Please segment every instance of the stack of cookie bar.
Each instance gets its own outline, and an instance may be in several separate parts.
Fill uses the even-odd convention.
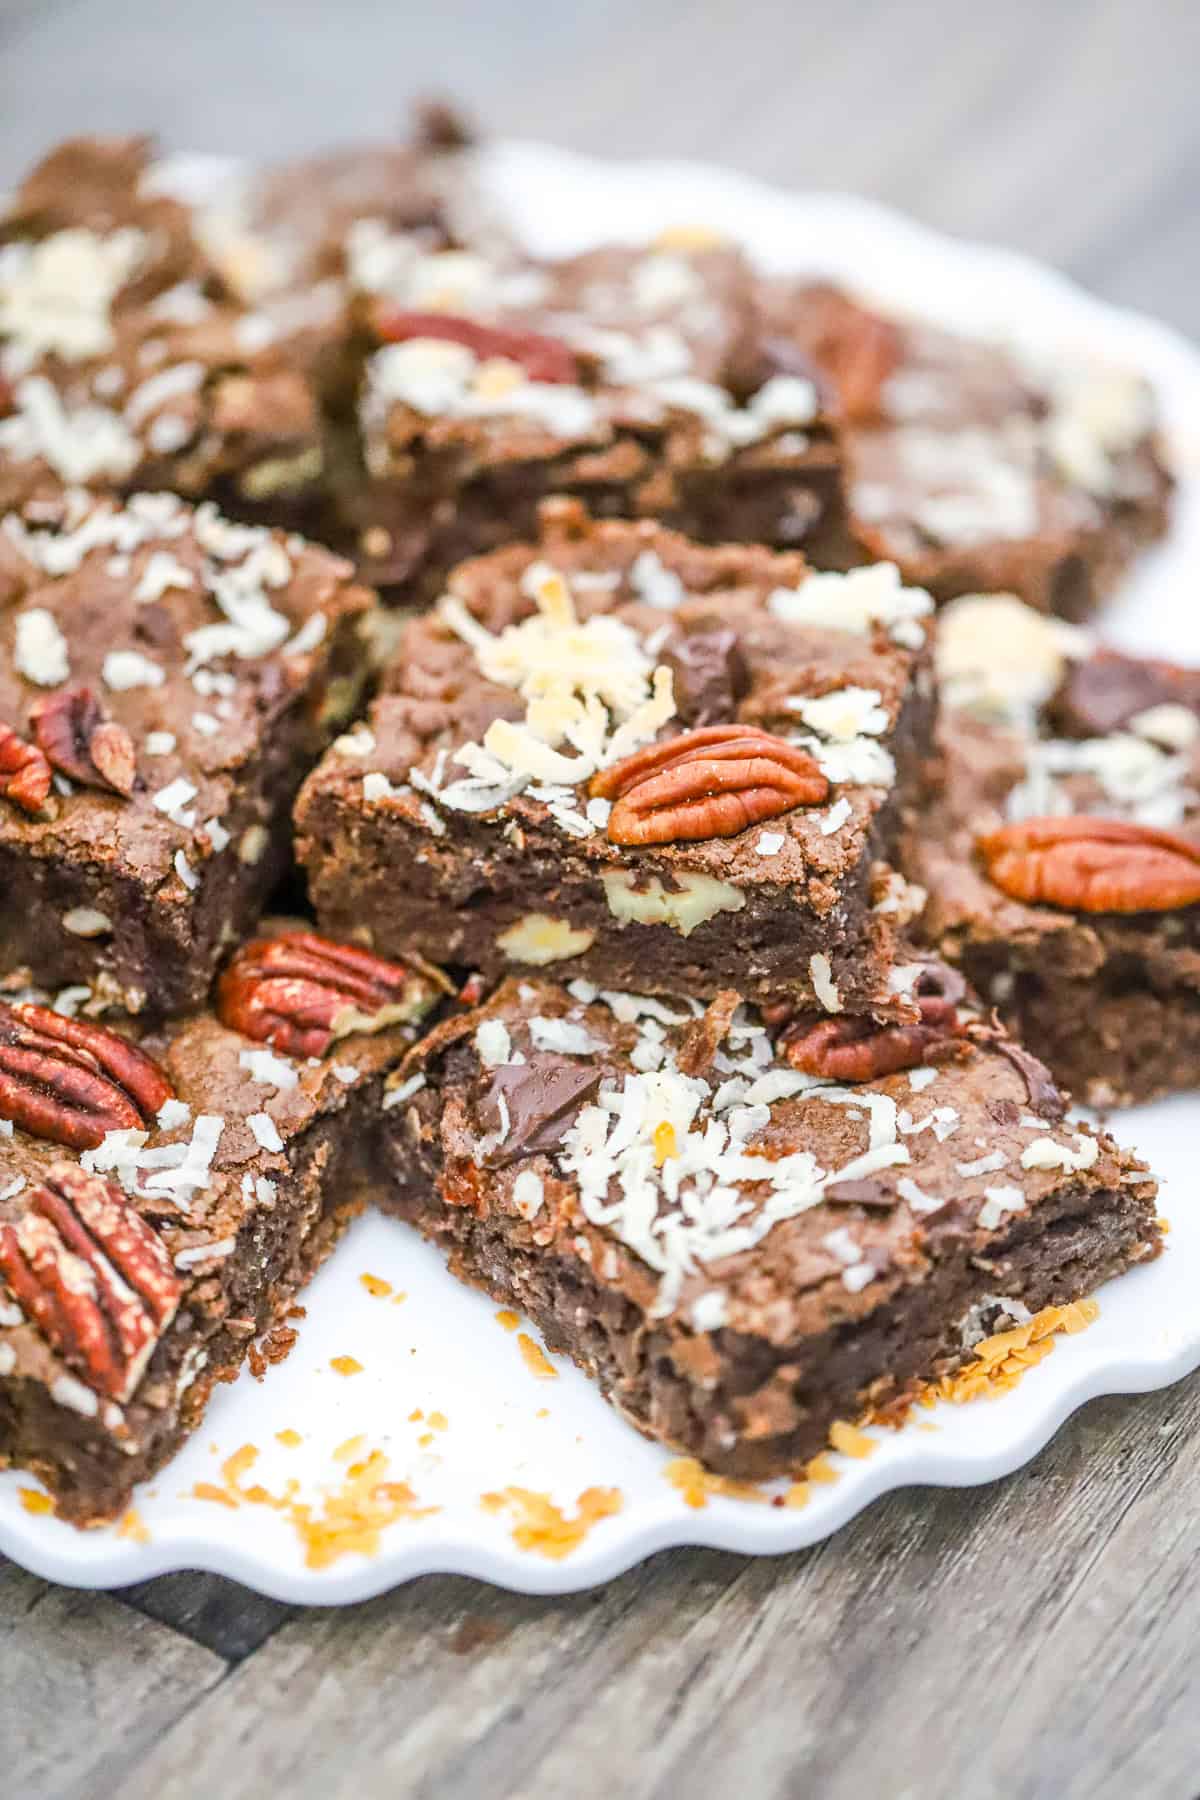
[[[198,1423],[214,1383],[285,1352],[296,1295],[357,1209],[375,1203],[444,1245],[455,1272],[529,1315],[642,1430],[730,1474],[766,1477],[802,1467],[838,1421],[897,1408],[999,1324],[1075,1298],[1161,1249],[1153,1176],[1105,1133],[1066,1120],[1067,1093],[1113,1101],[1192,1083],[1200,851],[1190,839],[1200,679],[1099,651],[1077,624],[1166,523],[1170,486],[1144,385],[1113,370],[1033,367],[1010,352],[888,318],[823,285],[762,280],[734,247],[691,229],[550,264],[530,259],[483,202],[467,134],[435,108],[415,140],[207,182],[138,139],[65,144],[18,187],[0,229],[0,1460],[35,1470],[73,1523],[109,1520]],[[1081,1034],[1080,992],[1103,996]]]

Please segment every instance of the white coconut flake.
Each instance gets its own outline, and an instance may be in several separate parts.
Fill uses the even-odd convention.
[[[809,973],[815,994],[822,1006],[827,1012],[838,1013],[843,1009],[839,991],[832,978],[832,970],[829,958],[822,953],[814,953],[809,960]]]
[[[905,1200],[916,1213],[925,1214],[940,1210],[945,1203],[942,1199],[927,1192],[911,1177],[902,1177],[897,1184],[897,1194]]]
[[[394,1087],[387,1090],[382,1101],[382,1110],[389,1110],[404,1103],[427,1085],[426,1075],[419,1071]]]
[[[695,1331],[703,1333],[713,1332],[725,1326],[728,1319],[728,1297],[725,1291],[720,1289],[711,1289],[696,1298],[691,1305],[690,1314],[691,1325]]]
[[[842,1226],[826,1234],[821,1240],[822,1246],[837,1260],[847,1266],[862,1262],[864,1252],[847,1227]]]
[[[822,834],[828,836],[839,830],[852,817],[852,808],[849,800],[843,797],[824,813],[819,815],[817,821]]]
[[[884,626],[895,643],[918,649],[925,641],[924,627],[918,622],[933,612],[933,600],[924,589],[903,587],[897,566],[884,561],[845,573],[813,573],[795,589],[775,589],[767,599],[772,614],[793,623],[837,629],[867,636],[875,623]]]
[[[630,583],[638,600],[654,608],[669,612],[675,610],[687,596],[683,582],[675,572],[668,569],[653,550],[645,550],[636,557],[630,569]]]
[[[335,739],[332,747],[338,754],[349,757],[362,758],[371,755],[377,746],[375,736],[366,723],[362,722],[356,725],[349,731]]]
[[[372,771],[364,775],[362,781],[362,791],[364,800],[368,803],[374,803],[386,799],[397,797],[401,790],[395,787],[382,772]]]
[[[186,888],[190,891],[195,891],[199,885],[199,878],[182,849],[177,849],[172,862],[176,873]]]
[[[998,1171],[1006,1167],[1009,1158],[1002,1152],[997,1150],[971,1161],[955,1163],[956,1171],[961,1178],[969,1178]]]
[[[508,1064],[512,1059],[512,1048],[510,1035],[504,1023],[497,1018],[481,1021],[474,1034],[474,1047],[483,1067],[490,1068]]]
[[[79,1380],[67,1375],[60,1375],[52,1381],[48,1390],[52,1399],[57,1405],[87,1418],[95,1418],[99,1411],[99,1401],[97,1395]]]
[[[526,1169],[517,1175],[512,1188],[512,1199],[518,1213],[527,1220],[533,1219],[541,1209],[544,1199],[543,1179],[534,1170]]]
[[[138,651],[124,650],[107,653],[102,666],[102,675],[106,686],[113,691],[126,691],[138,688],[156,688],[163,685],[166,678],[163,667]]]
[[[202,1264],[223,1260],[233,1254],[237,1247],[237,1237],[231,1236],[223,1239],[194,1245],[177,1252],[173,1260],[175,1268],[186,1271]]]
[[[282,654],[287,657],[297,656],[310,653],[322,643],[327,633],[328,623],[323,612],[314,612],[283,646]]]
[[[1026,1199],[1022,1189],[1014,1186],[996,1186],[984,1189],[984,1202],[978,1214],[978,1223],[983,1229],[994,1230],[1006,1214],[1025,1210]]]
[[[283,1150],[284,1145],[276,1124],[266,1112],[257,1112],[247,1116],[246,1124],[260,1147],[267,1151],[278,1152]]]
[[[774,857],[787,841],[783,833],[763,831],[757,840],[754,847],[757,854],[766,857]]]
[[[536,1016],[529,1020],[530,1037],[535,1049],[569,1055],[589,1055],[601,1052],[607,1047],[603,1041],[593,1038],[583,1026],[565,1019]]]
[[[799,716],[802,722],[824,739],[838,743],[847,744],[862,736],[878,736],[888,730],[890,722],[888,712],[880,705],[881,693],[877,690],[851,686],[813,698],[795,697],[789,699],[788,708]]]
[[[195,814],[187,804],[196,797],[198,789],[184,777],[178,777],[156,792],[151,799],[154,808],[185,829],[189,829],[195,825]]]
[[[297,1086],[299,1078],[298,1072],[292,1063],[269,1049],[242,1050],[239,1054],[239,1066],[247,1071],[253,1081],[276,1088],[281,1091],[290,1091]]]
[[[1099,1140],[1079,1132],[1075,1138],[1075,1149],[1064,1146],[1047,1137],[1036,1139],[1025,1148],[1021,1156],[1022,1166],[1027,1169],[1062,1169],[1066,1174],[1080,1171],[1094,1166],[1099,1154]]]
[[[69,679],[70,671],[67,641],[52,613],[42,607],[31,607],[17,614],[15,625],[14,666],[26,679],[40,686],[54,687]]]

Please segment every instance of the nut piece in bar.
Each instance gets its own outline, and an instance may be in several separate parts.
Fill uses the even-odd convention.
[[[540,545],[512,547],[458,568],[436,613],[410,622],[367,721],[339,739],[305,786],[297,808],[298,844],[322,928],[388,955],[398,946],[487,975],[548,966],[611,986],[701,995],[733,986],[756,1001],[835,1013],[913,1013],[903,971],[892,968],[894,926],[902,921],[903,890],[883,867],[902,816],[918,795],[933,715],[924,620],[932,602],[886,567],[814,576],[802,559],[742,546],[703,548],[649,523],[594,523],[571,501],[547,506]]]
[[[83,1526],[117,1517],[135,1485],[163,1465],[200,1421],[212,1387],[235,1376],[255,1339],[267,1334],[263,1360],[284,1353],[296,1334],[286,1319],[296,1295],[365,1200],[389,1087],[447,985],[434,971],[380,964],[376,974],[399,996],[389,1017],[294,1055],[207,1012],[149,1032],[132,1021],[100,1024],[24,1003],[6,1009],[0,1024],[0,1114],[12,1127],[0,1140],[0,1463],[31,1470],[48,1485],[60,1516]],[[278,920],[265,924],[259,944],[311,945],[312,934]],[[109,1102],[86,1115],[88,1132],[81,1136],[78,1092],[84,1076]],[[279,1020],[291,1017],[287,996],[275,995]],[[331,960],[347,947],[328,945]]]
[[[918,985],[939,1012],[940,1041],[888,1042],[889,1025],[876,1026],[877,1050],[847,1075],[838,1058],[797,1068],[791,1027],[778,1034],[728,992],[711,1004],[512,978],[450,1035],[435,1032],[409,1061],[425,1078],[386,1123],[393,1181],[381,1201],[444,1248],[456,1273],[531,1317],[552,1349],[571,1355],[637,1428],[729,1475],[759,1479],[797,1471],[824,1446],[832,1423],[904,1406],[921,1383],[953,1368],[998,1319],[1021,1320],[1049,1305],[1072,1302],[1161,1249],[1153,1177],[1109,1137],[1065,1120],[1063,1100],[1040,1065],[981,1014],[952,970],[926,962]]]
[[[957,601],[941,615],[938,656],[943,702],[941,795],[904,841],[904,871],[930,894],[923,932],[966,975],[1079,1101],[1101,1107],[1134,1103],[1200,1082],[1200,671],[1101,649],[1078,630],[1044,619],[1007,595]]]
[[[369,671],[373,597],[352,582],[350,565],[302,541],[225,520],[208,502],[195,511],[170,495],[139,495],[123,504],[76,493],[0,520],[0,888],[6,905],[0,972],[51,989],[87,983],[111,1006],[163,1015],[203,1001],[224,946],[252,923],[290,859],[289,806],[301,779],[352,711]]]

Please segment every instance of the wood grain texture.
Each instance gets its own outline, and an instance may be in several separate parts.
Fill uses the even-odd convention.
[[[971,1493],[907,1493],[880,1504],[826,1546],[773,1563],[699,1551],[665,1554],[594,1595],[547,1601],[498,1595],[464,1580],[433,1578],[351,1612],[299,1616],[161,1738],[126,1791],[130,1800],[171,1800],[200,1791],[249,1800],[264,1767],[298,1800],[397,1794],[622,1796],[625,1800],[687,1792],[690,1800],[811,1794],[856,1800],[863,1794],[1113,1800],[1134,1794],[1189,1800],[1200,1755],[1200,1668],[1191,1655],[1195,1607],[1173,1603],[1200,1575],[1200,1393],[1194,1384],[1143,1402],[1104,1401],[1075,1422],[1025,1474]]]
[[[171,1630],[144,1619],[111,1598],[60,1591],[0,1561],[0,1785],[7,1796],[92,1800],[115,1791],[148,1746],[225,1674],[222,1661]]]
[[[761,1563],[700,1551],[662,1556],[595,1595],[551,1602],[506,1596],[459,1579],[430,1579],[349,1613],[294,1612],[205,1575],[178,1575],[111,1597],[64,1594],[0,1565],[0,1747],[6,1794],[172,1800],[193,1795],[318,1797],[655,1796],[919,1800],[1193,1800],[1200,1787],[1200,1665],[1194,1655],[1200,1572],[1200,1381],[1148,1399],[1104,1401],[1073,1422],[1026,1472],[978,1492],[895,1495],[817,1551]],[[460,94],[491,130],[544,137],[602,154],[705,157],[787,185],[851,188],[899,205],[942,229],[1008,242],[1063,266],[1106,294],[1196,328],[1200,256],[1200,8],[1189,0],[1016,0],[989,9],[948,0],[855,0],[842,7],[776,0],[445,0],[436,8],[342,0],[216,0],[184,9],[149,0],[0,0],[0,183],[60,134],[81,129],[158,129],[168,144],[274,155],[393,128],[411,95],[437,88]]]

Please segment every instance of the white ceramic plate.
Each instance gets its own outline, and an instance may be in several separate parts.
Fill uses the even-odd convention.
[[[1098,1395],[1161,1388],[1200,1365],[1200,1222],[1186,1165],[1200,1127],[1200,1095],[1119,1115],[1117,1132],[1146,1155],[1164,1181],[1163,1207],[1174,1225],[1165,1257],[1100,1292],[1101,1318],[1081,1336],[1057,1340],[1053,1354],[1008,1395],[963,1407],[941,1406],[898,1433],[883,1432],[877,1453],[862,1462],[835,1458],[842,1474],[799,1511],[714,1496],[698,1511],[663,1477],[669,1457],[625,1426],[574,1368],[559,1363],[557,1380],[536,1379],[490,1303],[453,1282],[434,1253],[402,1228],[377,1217],[362,1220],[306,1297],[308,1312],[294,1353],[260,1385],[247,1376],[215,1397],[202,1432],[137,1502],[149,1541],[135,1542],[109,1529],[85,1534],[27,1510],[19,1493],[33,1484],[17,1471],[0,1475],[0,1550],[42,1576],[84,1587],[116,1586],[184,1566],[217,1571],[284,1600],[335,1604],[369,1596],[419,1573],[456,1570],[524,1591],[558,1592],[591,1586],[665,1546],[697,1543],[764,1555],[818,1542],[882,1493],[908,1484],[976,1485],[1021,1467],[1079,1404]],[[1171,541],[1146,559],[1103,624],[1112,637],[1140,650],[1200,660],[1200,458],[1193,422],[1200,418],[1200,355],[1164,326],[1102,305],[1050,271],[1006,252],[950,241],[876,206],[845,195],[793,195],[695,165],[608,164],[512,143],[491,151],[487,178],[534,248],[560,254],[607,240],[638,241],[671,224],[703,222],[740,239],[765,267],[827,274],[961,329],[1098,352],[1143,367],[1157,385],[1182,481]],[[196,1482],[219,1483],[221,1461],[247,1443],[260,1451],[249,1479],[277,1492],[293,1476],[307,1501],[346,1478],[332,1452],[360,1435],[433,1512],[388,1525],[375,1555],[348,1554],[322,1570],[308,1568],[294,1525],[265,1505],[226,1506],[189,1496]],[[512,1486],[551,1496],[571,1516],[584,1489],[619,1488],[622,1510],[600,1521],[562,1561],[517,1547],[510,1510],[485,1510],[480,1495]],[[408,1297],[370,1297],[358,1278],[368,1272]],[[348,1378],[329,1366],[346,1355],[363,1366]],[[279,1430],[301,1434],[294,1448],[278,1443]]]

